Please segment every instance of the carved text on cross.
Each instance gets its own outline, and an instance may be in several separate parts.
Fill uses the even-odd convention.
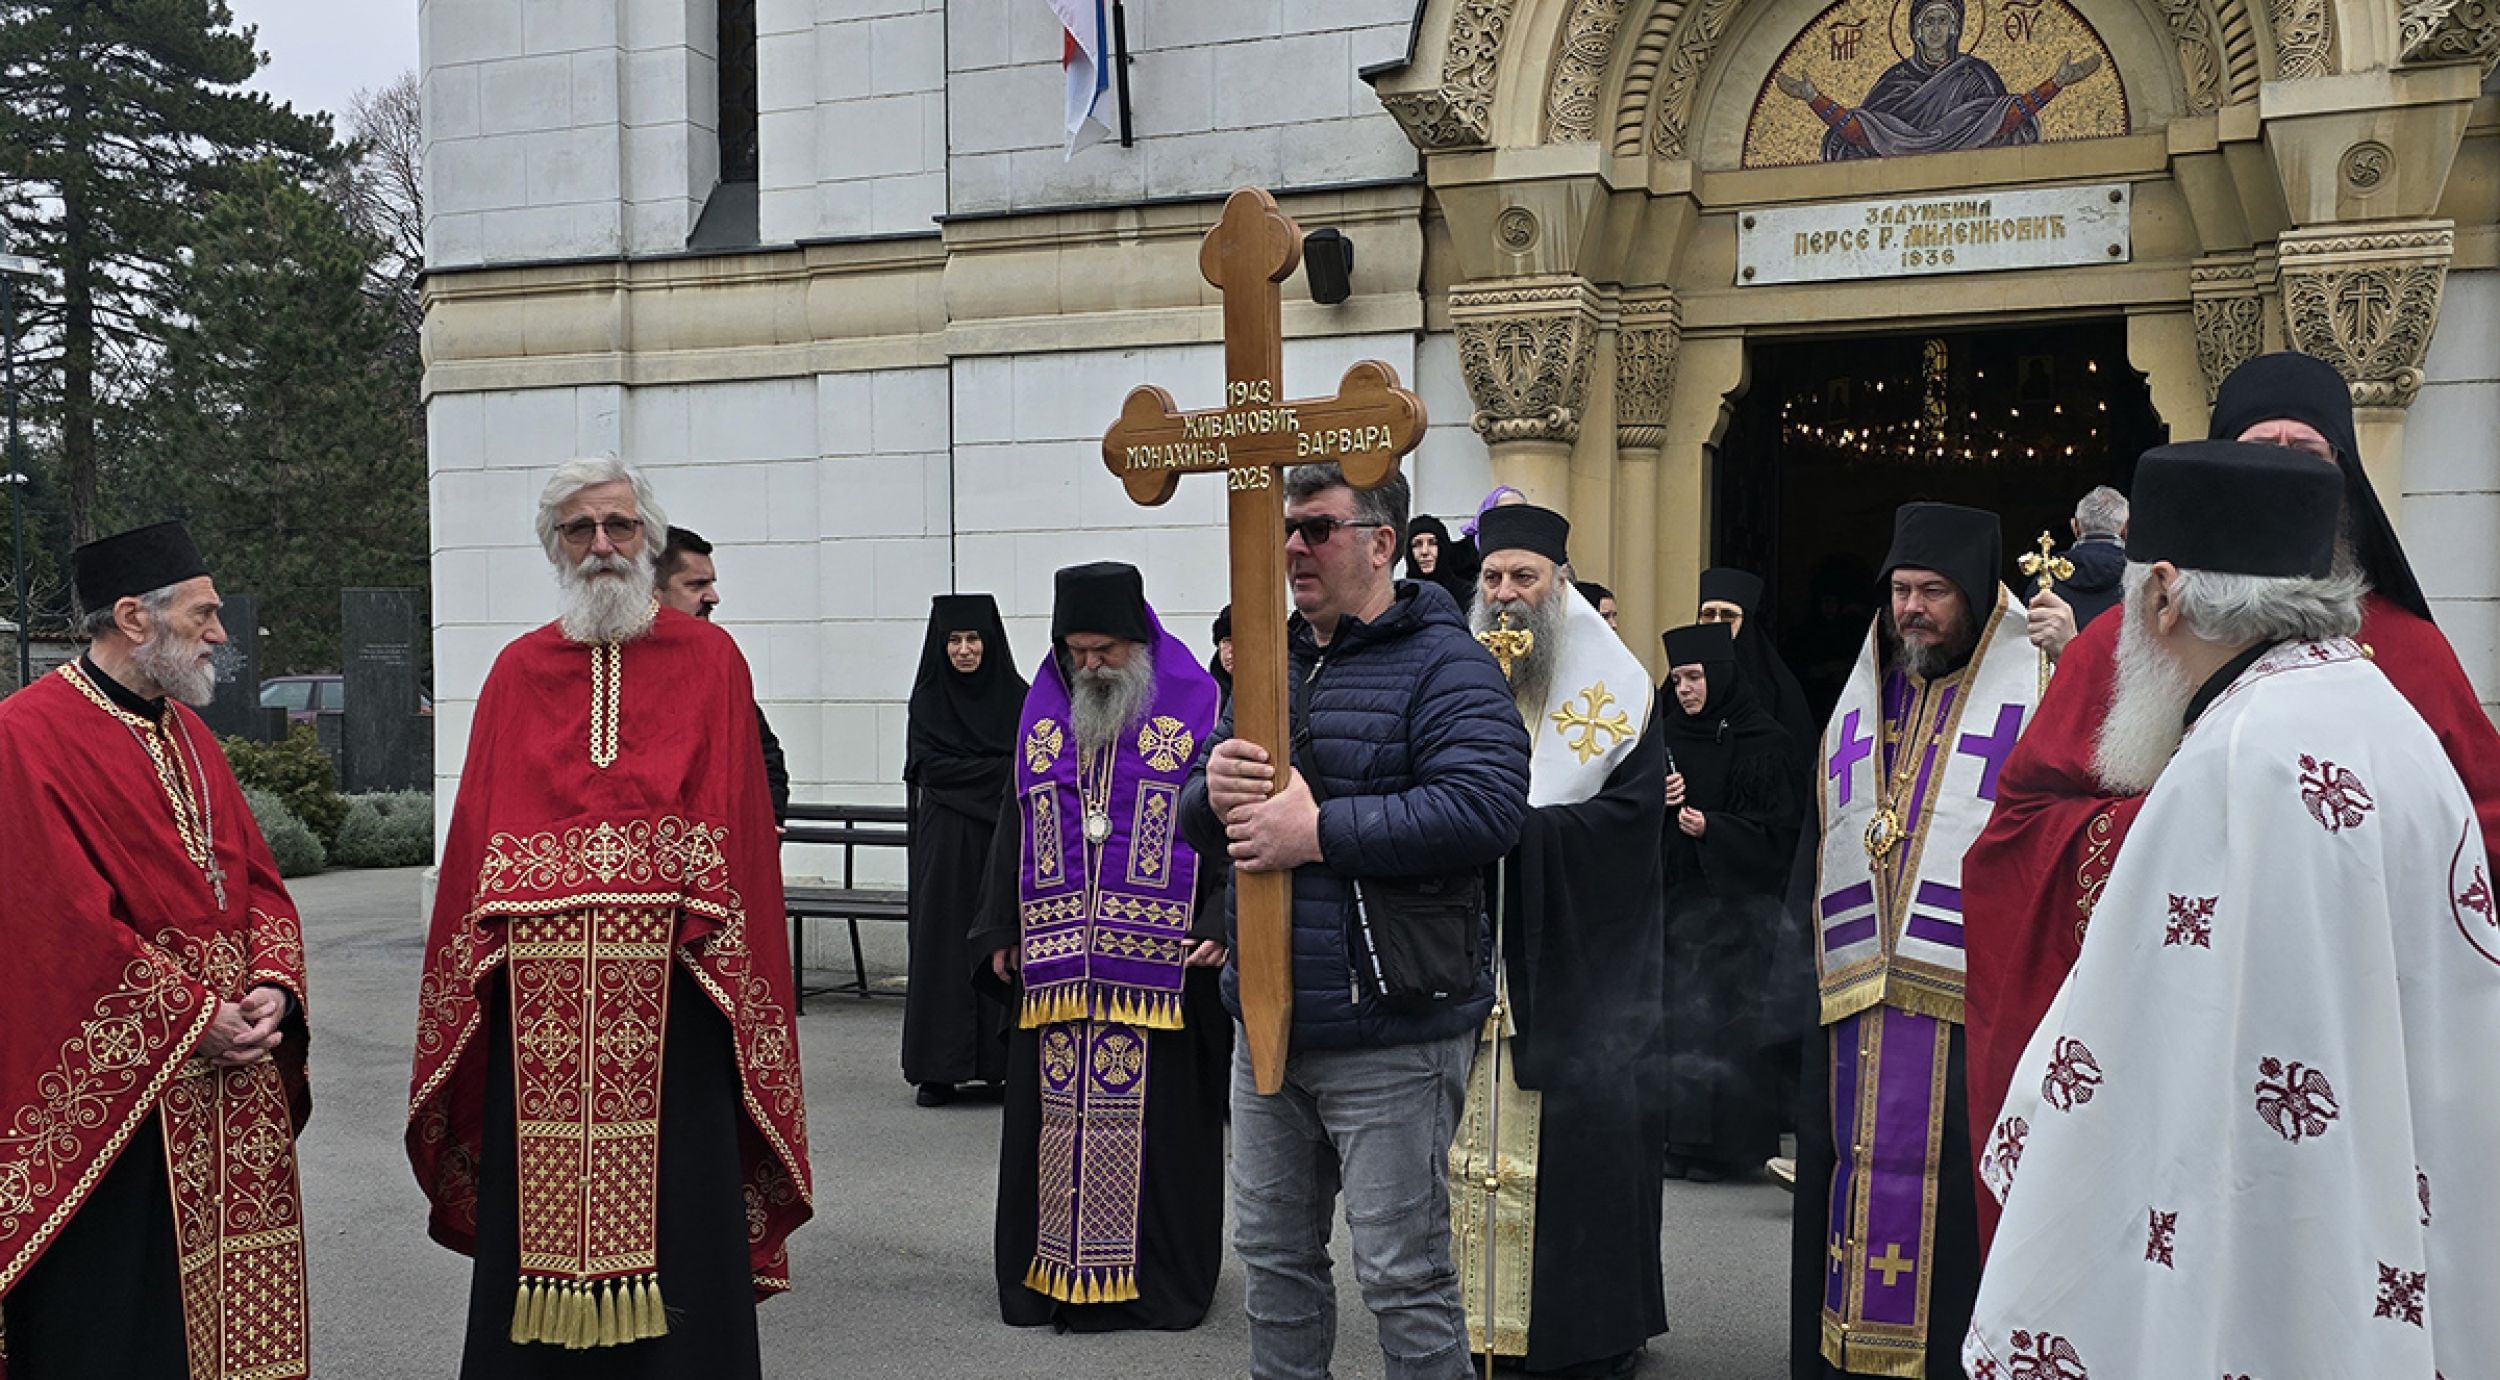
[[[1827,775],[1838,782],[1837,805],[1848,806],[1852,797],[1852,774],[1856,765],[1872,754],[1875,739],[1871,733],[1860,734],[1861,711],[1852,709],[1845,715],[1841,730],[1841,744],[1832,755],[1827,768]]]
[[[1365,360],[1346,371],[1337,395],[1297,401],[1282,400],[1282,283],[1300,264],[1301,230],[1266,191],[1244,187],[1233,194],[1200,248],[1202,278],[1221,293],[1227,383],[1223,407],[1182,413],[1165,390],[1149,385],[1132,390],[1101,445],[1105,464],[1137,504],[1168,502],[1184,473],[1226,472],[1235,665],[1233,724],[1237,739],[1264,750],[1270,762],[1286,762],[1284,499],[1274,471],[1298,463],[1335,462],[1353,488],[1372,489],[1394,478],[1400,458],[1420,444],[1426,424],[1424,406],[1386,364]],[[1292,1005],[1289,873],[1241,871],[1236,876],[1237,947],[1243,1025],[1259,1092],[1272,1094],[1281,1087]]]
[[[1961,736],[1957,749],[1960,754],[1981,758],[1984,764],[1977,795],[1981,800],[1996,801],[2000,772],[2018,741],[2023,725],[2023,707],[2017,704],[2007,704],[2000,708],[1994,732],[1988,735],[1968,733]]]
[[[1914,1260],[1900,1256],[1898,1242],[1887,1243],[1885,1254],[1868,1262],[1869,1268],[1884,1275],[1883,1286],[1889,1288],[1895,1285],[1900,1274],[1914,1268]]]

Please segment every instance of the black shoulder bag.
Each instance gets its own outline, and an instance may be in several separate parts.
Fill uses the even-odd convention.
[[[1449,874],[1411,878],[1350,878],[1355,904],[1354,962],[1365,970],[1383,1002],[1395,1009],[1418,1010],[1466,997],[1474,990],[1483,961],[1484,897],[1482,872],[1472,868]],[[1328,799],[1325,786],[1310,760],[1311,735],[1305,701],[1325,658],[1297,685],[1293,703],[1291,753],[1293,767],[1305,781],[1316,806]]]

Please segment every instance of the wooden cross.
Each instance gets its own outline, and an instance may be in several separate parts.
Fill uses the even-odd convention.
[[[1182,413],[1166,390],[1149,385],[1133,389],[1103,442],[1103,460],[1137,504],[1168,502],[1183,474],[1224,472],[1229,486],[1229,544],[1235,659],[1234,736],[1260,747],[1280,766],[1289,762],[1286,656],[1283,500],[1277,470],[1300,463],[1335,462],[1353,487],[1371,489],[1396,476],[1400,458],[1420,444],[1426,424],[1425,407],[1387,364],[1364,360],[1347,371],[1335,396],[1282,402],[1281,284],[1299,265],[1302,237],[1298,226],[1263,189],[1235,191],[1201,246],[1200,270],[1221,294],[1227,381],[1223,407]],[[1237,955],[1243,1021],[1259,1092],[1270,1095],[1282,1087],[1292,1003],[1290,872],[1236,873]]]

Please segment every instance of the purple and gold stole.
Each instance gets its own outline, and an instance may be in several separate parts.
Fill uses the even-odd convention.
[[[1181,1029],[1183,979],[1199,864],[1178,830],[1179,797],[1195,750],[1216,719],[1218,688],[1180,642],[1164,633],[1156,649],[1156,688],[1143,721],[1089,754],[1076,747],[1067,689],[1053,661],[1039,668],[1026,704],[1016,770],[1022,840],[1019,890],[1023,997],[1020,1025],[1039,1029],[1041,1110],[1037,1242],[1027,1286],[1067,1303],[1114,1302],[1137,1298],[1138,1216],[1144,1149],[1149,1030]],[[1089,804],[1108,821],[1088,837]]]

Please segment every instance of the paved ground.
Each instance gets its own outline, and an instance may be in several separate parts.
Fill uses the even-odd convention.
[[[761,1309],[767,1373],[777,1377],[1157,1377],[1244,1376],[1247,1352],[1239,1270],[1229,1262],[1210,1318],[1194,1333],[1081,1337],[1006,1328],[997,1321],[988,1259],[998,1113],[994,1104],[918,1109],[898,1072],[900,1001],[818,997],[802,1019],[819,1213],[793,1240],[794,1291]],[[402,1156],[401,1133],[423,925],[417,916],[418,872],[343,872],[299,881],[311,966],[316,1114],[302,1146],[311,1247],[315,1373],[327,1380],[386,1380],[454,1375],[466,1298],[466,1262],[423,1237],[424,1206]],[[1653,1343],[1642,1376],[1678,1380],[1772,1380],[1785,1373],[1786,1194],[1765,1185],[1669,1185],[1665,1240],[1672,1333]],[[1372,1327],[1341,1264],[1342,1321],[1335,1373],[1346,1380],[1382,1373]],[[871,972],[892,989],[903,958],[898,926],[870,926],[865,933]]]

